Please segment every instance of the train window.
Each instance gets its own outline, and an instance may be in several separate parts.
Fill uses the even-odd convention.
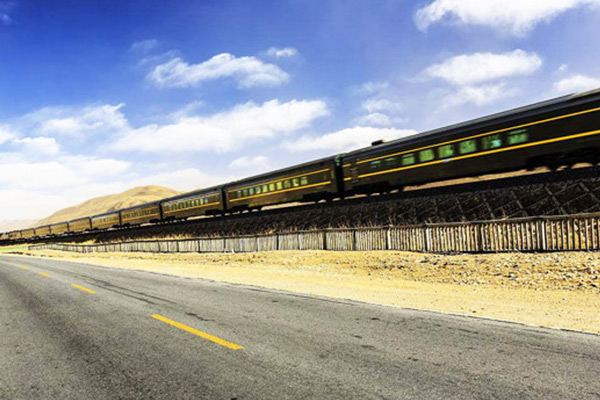
[[[245,189],[243,191],[243,196],[246,197],[248,196],[248,191],[249,190]]]
[[[262,193],[261,192],[261,187],[259,186],[258,185],[255,189],[255,193],[258,194]]]
[[[441,146],[438,149],[438,156],[441,158],[448,158],[454,156],[454,146],[451,144],[447,145]]]
[[[375,170],[380,168],[382,164],[381,161],[377,160],[378,161],[374,161],[370,162],[371,169]]]
[[[434,151],[431,149],[427,149],[419,152],[419,158],[420,162],[425,162],[433,160],[435,158]]]
[[[275,191],[275,185],[274,183],[270,183],[269,186],[269,191]]]
[[[396,165],[398,160],[397,157],[391,157],[384,160],[387,167],[391,167]]]
[[[526,129],[520,129],[518,130],[512,131],[508,133],[508,137],[507,139],[508,145],[513,145],[527,142],[528,140],[528,134]]]
[[[268,191],[268,185],[262,185],[262,193],[267,193]]]
[[[470,140],[463,141],[459,143],[459,150],[460,154],[466,154],[471,153],[476,151],[476,140],[472,139]]]
[[[276,183],[277,190],[279,190],[283,189],[283,184],[281,181]]]
[[[254,188],[250,188],[249,190],[249,194],[252,195],[254,195]]]
[[[482,146],[483,150],[487,150],[497,148],[502,146],[501,136],[499,134],[496,134],[488,136],[482,138]]]
[[[415,157],[413,153],[408,153],[410,154],[404,154],[402,157],[402,165],[405,166],[411,165],[415,163]]]
[[[293,187],[297,187],[301,184],[300,183],[298,179],[299,178],[293,178],[292,181]]]
[[[308,183],[308,179],[305,175],[304,177],[301,177],[300,182],[301,185],[307,185]]]
[[[240,198],[242,197],[242,192],[238,190],[237,193],[237,197]]]
[[[291,182],[288,178],[288,180],[285,180],[284,183],[284,188],[289,189],[287,188],[291,188]]]

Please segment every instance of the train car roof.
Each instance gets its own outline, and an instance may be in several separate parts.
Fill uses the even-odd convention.
[[[481,129],[489,125],[505,122],[516,117],[523,117],[532,116],[544,112],[555,110],[567,105],[571,106],[581,104],[593,100],[600,100],[600,89],[596,89],[591,91],[571,94],[551,99],[493,114],[459,123],[419,133],[380,144],[355,150],[345,154],[346,157],[350,157],[364,154],[377,153],[382,149],[400,144],[406,144],[417,143],[423,140],[435,138],[439,138],[456,133],[462,130],[473,129]]]
[[[314,164],[330,161],[334,161],[339,155],[334,155],[315,160],[314,160],[299,164],[286,167],[280,169],[249,177],[230,182],[222,186],[227,187],[234,186],[239,184],[244,183],[249,181],[262,180],[271,176],[275,175],[279,175],[292,170],[299,169],[310,166]]]
[[[92,217],[86,216],[85,217],[81,217],[73,219],[66,221],[69,223],[78,221],[86,219],[90,219]]]
[[[156,200],[156,201],[145,203],[121,209],[116,210],[117,212],[121,212],[133,210],[146,207],[151,206],[159,205],[162,200]]]
[[[114,214],[117,213],[118,213],[122,210],[113,210],[115,211],[111,211],[100,214],[93,215],[88,218],[94,218],[101,217]]]
[[[217,185],[219,186],[214,186],[206,188],[201,189],[197,189],[189,192],[185,192],[177,195],[160,200],[160,203],[171,201],[174,201],[180,199],[189,197],[198,194],[219,190],[224,186],[222,185]]]
[[[66,221],[62,222],[59,222],[50,224],[47,226],[53,226],[63,224],[68,222]]]

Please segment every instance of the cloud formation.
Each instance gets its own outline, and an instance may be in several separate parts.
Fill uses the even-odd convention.
[[[441,103],[443,108],[448,108],[462,106],[469,103],[478,106],[484,106],[505,98],[512,96],[516,94],[516,90],[508,88],[505,83],[500,83],[498,84],[494,84],[475,86],[466,86],[458,88],[443,97]]]
[[[328,114],[329,112],[325,103],[321,101],[304,101],[292,100],[288,102],[282,103],[277,100],[271,100],[259,105],[253,102],[248,102],[237,106],[229,110],[209,116],[182,117],[171,124],[161,125],[148,125],[138,129],[131,130],[114,143],[111,148],[120,151],[130,151],[150,153],[183,153],[205,151],[214,151],[218,153],[222,153],[240,149],[244,144],[275,137],[277,135],[291,133],[307,127],[315,120]]]
[[[260,155],[255,157],[243,156],[238,158],[234,160],[229,164],[229,168],[246,170],[250,169],[255,170],[255,169],[266,170],[269,166],[269,159],[265,156]]]
[[[549,21],[568,10],[578,7],[600,5],[600,0],[523,0],[519,1],[495,0],[436,0],[416,12],[415,21],[419,29],[425,30],[431,25],[445,20],[464,25],[477,25],[488,26],[505,33],[521,36],[525,35],[538,24],[545,21]]]
[[[600,79],[591,77],[585,75],[577,74],[563,79],[559,81],[554,84],[554,88],[556,92],[567,94],[568,93],[581,92],[600,88]]]
[[[267,50],[267,55],[277,58],[287,58],[294,57],[298,55],[298,50],[292,47],[289,47],[281,48],[272,47]]]
[[[388,128],[382,128],[358,126],[351,128],[345,129],[320,136],[303,136],[296,140],[284,142],[282,146],[288,150],[293,152],[308,151],[325,151],[340,152],[358,149],[369,146],[373,142],[382,139],[387,140],[391,140],[416,134],[417,132],[413,130],[403,130]]]
[[[442,79],[451,84],[460,86],[477,84],[501,78],[529,75],[539,69],[542,64],[541,58],[536,53],[528,53],[522,50],[518,49],[511,52],[501,54],[489,53],[481,53],[465,54],[452,57],[438,64],[432,65],[425,70],[425,74],[430,77]]]
[[[174,58],[155,67],[148,75],[148,79],[158,86],[165,87],[195,87],[207,81],[229,78],[237,82],[239,88],[244,89],[261,86],[273,87],[281,85],[289,80],[289,75],[275,64],[267,63],[255,57],[237,57],[228,53],[223,53],[214,56],[208,60],[198,64],[189,64],[179,57]]]
[[[147,40],[142,40],[135,42],[131,45],[131,51],[139,53],[146,53],[155,48],[158,44],[158,40],[154,39],[145,39]]]
[[[24,152],[36,155],[49,155],[47,156],[58,155],[60,152],[60,147],[54,138],[44,137],[27,137],[20,139],[14,139],[13,142],[14,144],[21,145]]]
[[[104,104],[106,105],[92,105],[78,108],[72,107],[47,107],[23,116],[16,125],[22,130],[38,134],[50,136],[62,136],[72,138],[88,138],[93,135],[107,135],[127,128],[128,124],[126,119],[121,110],[125,104],[121,103],[116,105]]]

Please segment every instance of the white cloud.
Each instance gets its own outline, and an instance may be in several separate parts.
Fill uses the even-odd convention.
[[[308,126],[316,119],[329,114],[326,105],[323,101],[301,101],[293,100],[282,104],[277,100],[271,100],[260,105],[250,102],[239,105],[230,110],[206,117],[184,117],[169,125],[149,125],[130,132],[115,142],[110,148],[123,151],[136,151],[152,153],[180,153],[212,150],[220,153],[240,149],[245,143],[271,138],[277,135],[298,131]]]
[[[0,210],[10,210],[5,216],[13,220],[28,219],[37,219],[45,217],[60,208],[64,207],[65,200],[64,196],[48,194],[43,192],[14,189],[0,189]]]
[[[60,147],[54,138],[42,137],[27,137],[20,139],[15,139],[12,143],[22,146],[24,151],[30,153],[38,155],[58,155],[60,152]]]
[[[461,86],[476,84],[501,78],[528,75],[536,71],[542,65],[542,61],[538,55],[534,53],[528,53],[522,50],[518,49],[511,52],[502,54],[486,53],[477,53],[452,57],[439,64],[432,65],[424,71],[429,77],[442,79],[452,84]]]
[[[11,128],[8,126],[0,125],[0,144],[2,144],[9,141],[13,139],[17,136],[17,134],[13,132]]]
[[[600,4],[600,0],[473,0],[436,0],[416,12],[415,20],[419,29],[424,30],[433,24],[449,18],[453,22],[465,25],[481,25],[488,26],[506,33],[517,35],[525,35],[534,27],[541,22],[550,20],[562,13],[570,9],[581,6],[590,6]]]
[[[390,83],[386,82],[367,82],[363,84],[356,90],[358,94],[361,94],[366,95],[380,92],[388,88]]]
[[[116,105],[100,105],[88,106],[80,108],[64,107],[48,107],[29,114],[23,117],[17,124],[22,130],[31,132],[33,134],[39,134],[53,136],[62,136],[83,138],[87,138],[91,135],[105,135],[128,129],[128,122],[120,109],[125,105],[121,103]]]
[[[0,186],[22,189],[32,189],[55,188],[83,184],[86,180],[74,171],[57,161],[51,161],[49,162],[34,162],[0,163]]]
[[[229,163],[229,168],[243,169],[252,168],[267,169],[269,166],[269,159],[264,156],[258,156],[254,157],[242,156],[244,157],[237,158]]]
[[[391,140],[416,134],[415,130],[401,130],[389,128],[381,128],[357,126],[352,128],[345,129],[320,136],[303,136],[294,141],[284,142],[283,147],[290,151],[298,152],[301,151],[318,151],[325,150],[335,152],[340,152],[352,150],[368,146],[373,142],[380,139]]]
[[[366,126],[389,126],[393,124],[389,116],[385,114],[376,112],[377,113],[372,113],[359,117],[356,121],[359,125]]]
[[[145,39],[147,40],[143,40],[135,42],[131,45],[131,49],[133,52],[144,53],[145,53],[155,48],[158,44],[158,40],[154,39]]]
[[[272,47],[267,50],[267,55],[278,58],[286,58],[293,57],[298,55],[298,52],[296,48],[290,47],[280,48]]]
[[[2,157],[3,162],[0,163],[0,186],[12,189],[24,190],[61,189],[83,185],[98,180],[119,177],[130,168],[131,163],[112,159],[104,159],[87,156],[61,156],[49,161],[30,161],[21,153],[17,153],[12,156]]]
[[[600,79],[578,74],[579,75],[574,75],[556,82],[554,86],[555,91],[562,93],[566,93],[581,92],[600,88]]]
[[[443,97],[440,103],[443,104],[443,108],[448,108],[460,106],[467,104],[473,104],[477,106],[482,106],[490,104],[501,99],[515,95],[518,91],[515,89],[510,89],[503,83],[498,84],[477,86],[467,86],[461,87]]]
[[[76,155],[78,156],[65,156],[60,158],[59,161],[64,165],[75,171],[86,179],[86,181],[92,180],[98,178],[104,178],[119,177],[130,169],[132,165],[130,162],[115,159],[105,158],[98,158],[90,156]]]
[[[382,98],[370,98],[363,102],[361,106],[366,111],[370,113],[379,112],[395,112],[400,110],[401,106],[399,103],[390,101],[390,100]]]
[[[149,73],[148,78],[158,86],[167,87],[192,87],[197,86],[204,82],[225,78],[231,78],[238,83],[238,87],[245,89],[258,86],[277,86],[289,81],[289,75],[284,71],[274,64],[266,63],[252,56],[236,58],[233,54],[223,53],[217,55],[206,61],[199,64],[189,64],[178,57],[157,66]]]
[[[129,182],[127,186],[128,188],[147,185],[160,185],[183,191],[189,191],[225,183],[233,179],[232,178],[208,174],[193,168],[189,168],[180,170],[147,176],[135,179]]]

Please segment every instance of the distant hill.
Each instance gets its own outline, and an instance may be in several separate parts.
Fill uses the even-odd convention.
[[[131,189],[119,194],[109,195],[95,198],[88,200],[81,204],[63,209],[56,212],[50,216],[41,220],[33,225],[38,226],[60,222],[67,221],[78,218],[95,215],[158,200],[179,194],[180,192],[166,187],[156,186],[144,186]]]
[[[37,220],[2,220],[0,223],[0,232],[7,232],[15,230],[19,230],[29,228],[33,226],[37,223]]]

